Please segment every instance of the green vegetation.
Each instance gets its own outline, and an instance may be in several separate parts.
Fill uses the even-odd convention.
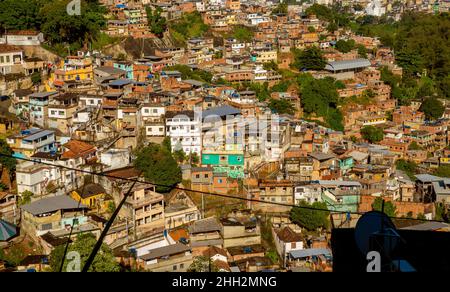
[[[89,272],[118,272],[121,268],[113,255],[112,251],[106,244],[102,244],[101,248],[95,257],[93,262],[89,269]],[[91,233],[83,233],[78,235],[76,241],[70,244],[68,248],[67,255],[71,252],[78,252],[80,255],[81,267],[82,269],[96,243],[96,237]],[[50,253],[50,267],[53,272],[58,272],[64,255],[65,245],[59,245]],[[62,271],[66,271],[70,261],[65,258],[63,269]]]
[[[244,82],[240,88],[240,89],[244,90],[248,90],[255,91],[256,97],[257,97],[259,101],[264,101],[270,99],[270,91],[268,87],[268,83],[266,82],[262,84],[258,83],[254,83]]]
[[[34,85],[36,85],[40,83],[41,83],[41,76],[40,72],[35,72],[33,73],[32,73],[30,77],[31,77],[31,80]]]
[[[286,3],[282,3],[278,4],[272,11],[272,14],[287,14],[288,12],[288,4]]]
[[[442,117],[443,113],[444,113],[445,109],[442,103],[438,99],[431,97],[424,99],[419,109],[420,111],[424,112],[426,119],[430,120],[434,120]]]
[[[177,64],[177,65],[165,67],[164,70],[167,71],[179,71],[182,75],[182,79],[193,79],[199,81],[210,83],[212,79],[213,75],[210,72],[199,69],[194,70],[190,67],[186,65]]]
[[[268,62],[263,64],[263,68],[266,70],[269,70],[278,71],[278,64],[272,60],[273,61]]]
[[[15,267],[19,265],[22,260],[26,257],[26,254],[21,246],[17,245],[13,245],[12,247],[8,248],[8,253],[6,254],[4,250],[5,249],[0,249],[0,260],[1,260],[5,261],[8,265],[13,266]]]
[[[435,175],[438,176],[442,177],[446,177],[450,178],[450,165],[440,165],[436,170]]]
[[[162,37],[167,28],[167,22],[166,18],[161,16],[162,10],[159,6],[153,11],[150,6],[146,6],[145,8],[147,16],[148,25],[150,29],[151,32],[159,37]]]
[[[413,161],[409,161],[402,159],[400,159],[396,161],[396,168],[399,170],[403,171],[408,175],[410,179],[415,180],[415,174],[417,174],[417,168],[418,168],[417,164]]]
[[[119,42],[121,38],[117,37],[113,37],[108,35],[108,34],[101,32],[100,32],[97,38],[92,43],[92,49],[97,50],[99,50],[109,45],[115,44]]]
[[[195,37],[200,37],[204,35],[208,30],[209,26],[204,23],[202,17],[200,13],[196,11],[197,12],[187,13],[183,14],[182,18],[170,24],[170,29],[172,37],[176,40],[184,43],[187,39]]]
[[[301,71],[310,70],[323,70],[326,65],[326,61],[323,56],[321,49],[314,46],[313,47],[307,48],[303,50],[293,49],[294,58],[294,62],[291,66]]]
[[[357,45],[356,47],[358,51],[358,56],[361,58],[367,58],[367,50],[365,46],[361,44]]]
[[[412,141],[408,147],[408,150],[423,150],[423,149],[419,144],[418,146],[417,142],[413,141],[413,143]]]
[[[15,170],[16,164],[16,159],[10,157],[0,156],[0,162],[2,169],[6,169],[11,173]],[[0,139],[0,154],[6,155],[7,156],[11,156],[14,154],[13,150],[12,150],[4,139]]]
[[[376,143],[382,140],[383,140],[384,134],[383,135],[383,130],[377,127],[372,126],[368,125],[370,126],[365,126],[361,129],[361,133],[362,137],[370,143]]]
[[[279,114],[289,114],[293,115],[295,113],[295,109],[293,105],[290,101],[283,99],[270,99],[268,106],[271,110]]]
[[[320,211],[309,209],[293,207],[290,213],[290,217],[291,221],[300,226],[305,228],[310,231],[314,231],[320,228],[329,228],[329,211]],[[311,205],[307,202],[302,200],[299,205],[300,207],[304,207],[316,209],[327,209],[326,203],[322,202],[315,202]]]
[[[163,146],[153,143],[141,149],[137,154],[137,158],[134,162],[135,167],[139,170],[142,171],[145,177],[149,182],[169,186],[174,186],[180,182],[181,182],[181,171],[176,161],[173,157],[170,151]],[[164,193],[170,191],[172,187],[157,186],[155,191]]]
[[[208,271],[214,272],[218,272],[218,267],[211,261],[209,257],[205,256],[197,256],[196,258],[195,256],[193,263],[189,266],[188,271],[189,272],[210,272]]]
[[[384,212],[387,216],[391,217],[395,217],[396,215],[396,209],[395,205],[391,202],[389,201],[385,201],[384,206]],[[381,197],[377,197],[372,204],[372,206],[373,210],[382,212],[382,209],[383,200]]]
[[[31,202],[31,197],[35,196],[34,195],[31,191],[25,190],[25,191],[21,193],[18,201],[18,205],[20,206],[25,205]]]
[[[175,150],[172,154],[174,158],[178,163],[182,163],[186,158],[186,156],[185,152],[181,149],[177,150]]]
[[[343,53],[347,53],[354,49],[355,47],[355,41],[352,39],[348,40],[341,40],[337,41],[335,46],[337,50]]]
[[[343,117],[341,111],[337,108],[339,96],[337,92],[337,88],[336,81],[332,78],[315,79],[309,74],[301,74],[298,78],[298,82],[300,87],[301,97],[301,101],[304,113],[309,116],[315,115],[321,117],[323,117],[327,125],[332,129],[342,131],[344,128],[342,123]]]
[[[2,32],[4,29],[13,30],[29,29],[38,30],[42,32],[51,50],[65,55],[68,49],[72,51],[79,49],[85,44],[94,42],[98,37],[101,29],[105,27],[106,23],[104,16],[106,12],[106,8],[99,5],[98,0],[81,1],[81,15],[68,15],[66,9],[67,5],[71,0],[6,0],[0,2],[0,27]]]
[[[246,26],[240,25],[235,25],[236,26],[233,26],[232,32],[231,34],[227,34],[226,37],[234,38],[242,42],[250,42],[253,40],[254,36],[254,31],[250,28]]]

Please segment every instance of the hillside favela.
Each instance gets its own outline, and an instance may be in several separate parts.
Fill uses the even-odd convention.
[[[0,272],[403,272],[450,271],[450,0],[0,0]]]

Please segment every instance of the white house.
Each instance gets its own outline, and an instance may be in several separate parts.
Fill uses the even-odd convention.
[[[7,32],[3,35],[2,39],[3,43],[10,44],[8,45],[27,46],[39,46],[43,41],[44,43],[44,38],[43,33],[36,31],[24,30],[20,30],[22,31],[13,31]]]
[[[188,154],[194,152],[200,155],[201,151],[201,126],[200,115],[194,115],[194,111],[183,111],[179,112],[166,112],[166,132],[171,141],[172,151],[181,150]]]
[[[34,164],[33,162],[25,162],[17,165],[16,170],[17,186],[17,190],[20,195],[25,191],[29,191],[36,195],[41,195],[46,193],[46,187],[50,181],[56,182],[58,184],[61,178],[61,174],[59,168],[51,166],[38,164]]]
[[[302,235],[293,231],[290,227],[284,227],[284,228],[273,230],[274,239],[277,251],[279,255],[283,260],[283,263],[286,265],[288,258],[289,251],[300,250],[304,249],[304,244]]]
[[[106,170],[120,168],[126,166],[130,164],[130,151],[127,149],[120,149],[114,148],[116,149],[109,149],[106,151],[101,153],[100,156],[100,162],[105,165],[108,166],[104,169]]]
[[[165,109],[164,105],[160,104],[143,103],[139,109],[140,121],[160,121],[163,115],[164,116],[165,114]]]
[[[22,72],[23,66],[22,68],[23,62],[23,52],[20,48],[13,46],[5,44],[0,44],[0,74],[4,74],[17,73]]]

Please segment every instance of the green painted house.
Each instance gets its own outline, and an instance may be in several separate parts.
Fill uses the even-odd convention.
[[[234,178],[244,178],[244,154],[241,152],[235,152],[237,151],[229,152],[230,151],[215,152],[209,151],[211,152],[203,152],[201,161],[203,166],[211,166],[215,173],[227,173],[228,176]]]

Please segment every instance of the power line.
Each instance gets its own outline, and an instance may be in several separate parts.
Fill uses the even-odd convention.
[[[297,205],[278,202],[266,201],[262,200],[243,197],[239,197],[228,195],[210,192],[196,190],[174,186],[155,183],[140,180],[136,179],[125,178],[108,174],[95,172],[62,165],[54,164],[33,159],[25,158],[21,157],[17,157],[0,153],[0,156],[26,161],[32,162],[49,166],[61,168],[92,175],[116,179],[136,183],[140,183],[147,184],[153,186],[157,186],[175,189],[184,191],[197,193],[226,198],[267,204],[296,208],[327,212],[338,214],[349,214],[362,215],[367,212],[344,211],[323,209],[306,206],[301,206]],[[446,221],[440,220],[432,220],[416,218],[397,217],[393,216],[387,216],[392,219],[409,220],[432,222],[447,223]]]

